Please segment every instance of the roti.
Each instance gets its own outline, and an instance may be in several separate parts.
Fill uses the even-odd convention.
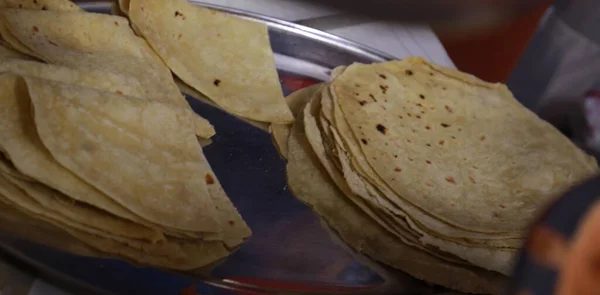
[[[0,87],[4,90],[0,96],[1,111],[0,138],[0,148],[10,159],[13,165],[23,174],[63,193],[76,200],[93,206],[127,220],[140,221],[141,219],[88,184],[56,162],[38,137],[31,113],[31,101],[28,95],[27,85],[14,74],[0,74]]]
[[[345,242],[358,252],[375,260],[404,271],[420,279],[461,291],[473,293],[500,294],[507,280],[504,276],[477,268],[457,266],[437,259],[417,249],[407,246],[368,217],[345,197],[329,179],[327,173],[319,167],[320,163],[311,152],[311,147],[304,137],[301,124],[295,124],[288,143],[289,147],[287,174],[290,188],[299,199],[311,206]]]
[[[332,90],[339,99],[338,103],[352,131],[347,137],[353,136],[361,140],[361,149],[368,163],[395,193],[435,217],[459,228],[493,234],[523,233],[536,212],[547,202],[549,197],[598,170],[594,159],[579,149],[549,124],[541,120],[518,103],[504,86],[486,83],[445,70],[440,71],[417,58],[374,66],[356,64],[349,67],[332,83]]]
[[[66,12],[82,12],[83,10],[78,6],[72,2],[68,0],[34,0],[36,1],[28,0],[0,0],[0,8],[19,8],[35,10],[63,11]]]
[[[28,88],[34,111],[34,119],[40,139],[56,161],[137,215],[153,223],[178,230],[197,232],[220,233],[223,225],[216,219],[216,210],[208,192],[208,186],[214,184],[214,172],[204,168],[201,148],[194,135],[191,121],[159,103],[67,84],[63,84],[35,78],[26,78]]]
[[[285,99],[293,114],[294,118],[298,118],[299,114],[303,109],[302,106],[306,104],[313,96],[313,95],[321,85],[317,84],[294,92],[288,96]],[[287,145],[290,132],[291,132],[292,124],[270,124],[270,131],[275,145],[283,159],[287,159],[288,150]]]
[[[56,65],[79,71],[75,79],[82,81],[81,73],[93,75],[85,86],[93,86],[102,90],[109,88],[116,93],[121,94],[135,90],[135,97],[171,103],[177,106],[191,109],[179,91],[168,68],[144,40],[134,34],[126,18],[101,14],[87,13],[73,13],[53,11],[41,11],[18,9],[5,9],[0,12],[0,33],[18,51]],[[209,138],[212,126],[204,119],[196,116],[197,133],[200,137]],[[102,75],[106,73],[107,79],[92,80],[94,73]],[[59,74],[58,79],[63,79]],[[43,78],[49,78],[45,74]]]
[[[181,80],[209,98],[222,108],[232,114],[255,121],[273,123],[288,123],[293,121],[293,117],[284,100],[270,44],[266,25],[229,15],[191,4],[184,0],[151,1],[135,0],[129,2],[129,17],[137,29],[169,67]]]

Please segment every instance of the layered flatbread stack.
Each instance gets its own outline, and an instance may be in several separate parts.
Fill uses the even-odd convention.
[[[85,12],[67,0],[21,1],[0,1],[0,134],[0,208],[4,221],[45,230],[32,230],[21,233],[38,241],[77,253],[99,253],[144,265],[177,270],[191,270],[213,264],[231,254],[251,235],[250,230],[226,195],[203,153],[201,143],[216,134],[213,125],[193,112],[180,92],[167,65],[145,40],[135,34],[126,18]]]
[[[301,90],[287,98],[296,120],[294,125],[271,125],[273,137],[280,152],[288,161],[287,170],[289,186],[295,195],[314,209],[343,241],[357,251],[376,261],[406,272],[418,278],[464,292],[491,294],[500,294],[512,267],[517,252],[523,243],[528,225],[552,198],[570,186],[585,179],[598,171],[596,160],[579,149],[557,130],[518,103],[504,85],[487,83],[467,74],[429,64],[419,57],[370,65],[358,64],[335,69],[331,82]]]

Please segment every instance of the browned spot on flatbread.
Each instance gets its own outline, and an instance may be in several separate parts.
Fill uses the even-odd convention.
[[[215,181],[212,175],[208,173],[205,176],[205,180],[208,185],[211,185],[215,183]]]
[[[456,184],[456,182],[454,178],[455,177],[449,176],[448,176],[444,179],[449,183]]]

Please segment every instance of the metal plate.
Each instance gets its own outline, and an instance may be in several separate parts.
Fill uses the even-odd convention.
[[[254,292],[279,293],[291,291],[330,293],[366,293],[371,294],[384,292],[384,281],[377,273],[360,263],[337,243],[333,242],[320,224],[319,218],[306,206],[294,198],[287,189],[284,163],[277,153],[268,134],[219,110],[189,98],[190,106],[216,126],[217,133],[212,144],[205,148],[205,154],[226,191],[254,233],[251,239],[237,252],[214,270],[209,276],[192,278],[155,269],[134,267],[122,261],[79,257],[67,254],[12,237],[2,236],[1,246],[6,253],[36,269],[39,274],[72,287],[77,286],[79,291],[120,294],[179,294],[180,290],[193,286],[200,294],[231,294],[223,288]],[[334,67],[359,62],[367,63],[383,61],[391,57],[369,48],[323,32],[272,18],[222,7],[211,7],[268,24],[271,41],[285,94],[327,78]],[[89,11],[108,13],[110,3],[96,2],[80,4]],[[413,282],[407,276],[402,282]]]

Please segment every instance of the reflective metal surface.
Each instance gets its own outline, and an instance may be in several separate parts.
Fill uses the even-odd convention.
[[[4,252],[34,268],[41,275],[70,286],[86,289],[88,293],[137,294],[153,295],[178,294],[181,289],[190,288],[202,294],[232,294],[226,289],[244,291],[240,294],[291,294],[300,293],[355,294],[406,293],[433,294],[436,290],[399,273],[394,276],[395,287],[391,289],[377,273],[360,262],[330,238],[328,232],[321,227],[319,219],[311,210],[293,197],[286,185],[284,163],[279,157],[268,134],[201,102],[189,99],[191,106],[215,126],[217,133],[211,145],[205,148],[205,154],[226,191],[253,231],[253,236],[241,249],[219,266],[210,274],[183,274],[154,269],[135,267],[121,261],[73,256],[12,237],[0,236],[0,245]],[[267,23],[285,93],[326,78],[332,68],[354,62],[374,62],[390,58],[374,50],[322,32],[274,19],[234,10],[228,12]],[[109,3],[86,3],[82,7],[95,12],[109,12]]]

